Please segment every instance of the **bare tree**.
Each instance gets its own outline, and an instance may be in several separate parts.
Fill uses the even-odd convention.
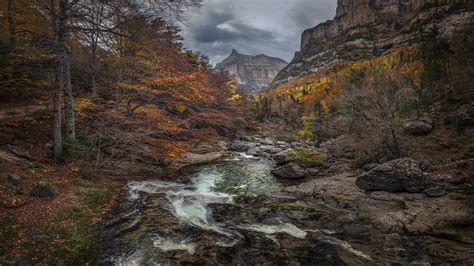
[[[403,154],[402,125],[404,117],[409,116],[408,112],[414,101],[414,90],[410,88],[410,83],[405,80],[399,70],[395,68],[393,76],[381,70],[377,70],[368,74],[373,76],[359,88],[349,87],[339,100],[339,104],[342,109],[342,114],[347,117],[350,124],[351,131],[361,136],[365,144],[376,149],[381,149],[392,156],[399,157]]]

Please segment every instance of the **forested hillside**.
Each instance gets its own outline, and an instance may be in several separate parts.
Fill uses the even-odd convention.
[[[255,98],[255,106],[260,119],[284,122],[298,130],[300,136],[317,145],[340,136],[352,138],[351,143],[357,154],[347,154],[363,159],[375,160],[408,156],[432,160],[437,162],[463,158],[474,150],[472,139],[473,90],[469,85],[473,79],[472,59],[474,54],[472,35],[473,15],[470,3],[431,3],[409,6],[404,9],[394,9],[395,4],[380,2],[371,6],[365,2],[360,5],[340,2],[336,18],[302,33],[302,51],[297,53],[292,63],[279,74],[272,89]],[[394,16],[396,12],[401,12],[398,17]]]
[[[0,2],[0,126],[1,192],[0,261],[18,262],[17,258],[29,257],[28,263],[52,262],[56,256],[71,264],[92,249],[90,225],[100,214],[102,209],[116,194],[119,184],[112,181],[124,178],[141,178],[162,174],[173,160],[201,142],[217,143],[217,139],[234,135],[245,122],[243,112],[245,104],[230,79],[213,71],[206,57],[182,47],[179,30],[166,21],[179,19],[187,9],[199,5],[199,1],[76,1],[68,0],[54,1],[6,0]],[[27,231],[35,227],[35,232]]]

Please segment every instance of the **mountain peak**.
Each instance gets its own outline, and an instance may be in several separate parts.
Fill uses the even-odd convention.
[[[232,78],[238,83],[240,88],[251,94],[257,93],[262,89],[270,84],[279,71],[285,67],[288,63],[281,59],[260,54],[255,56],[238,53],[236,49],[232,49],[231,54],[222,62],[216,65],[216,69],[223,71],[227,71]]]

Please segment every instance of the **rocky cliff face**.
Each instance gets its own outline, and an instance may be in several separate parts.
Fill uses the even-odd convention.
[[[216,65],[216,69],[228,72],[231,77],[236,80],[239,86],[247,92],[251,94],[257,93],[263,88],[268,87],[275,77],[288,63],[282,59],[261,55],[252,56],[238,53],[235,49],[231,54],[222,62]]]
[[[349,0],[339,0],[335,18],[303,32],[301,40],[301,50],[295,54],[295,57],[290,64],[279,73],[272,85],[278,85],[299,76],[314,72],[331,64],[341,61],[375,57],[395,46],[414,40],[420,30],[425,30],[433,25],[439,27],[442,36],[448,38],[452,35],[452,30],[458,30],[464,28],[472,23],[474,15],[471,1],[467,0],[363,0],[356,1]]]

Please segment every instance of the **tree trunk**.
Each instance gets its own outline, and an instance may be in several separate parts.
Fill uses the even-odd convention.
[[[91,90],[94,95],[98,94],[97,93],[97,83],[96,79],[97,59],[97,43],[95,35],[93,38],[93,42],[91,46]]]
[[[63,65],[62,69],[64,73],[62,79],[63,77],[62,83],[64,91],[65,122],[66,124],[66,136],[68,141],[76,141],[75,125],[75,121],[73,105],[73,99],[71,79],[70,68],[70,58],[68,49],[67,45],[68,32],[68,28],[67,21],[69,17],[69,0],[60,0],[60,13],[59,17],[60,17],[58,25],[60,34],[58,44],[59,42],[59,50]]]
[[[61,122],[62,118],[61,102],[62,102],[61,90],[63,77],[63,69],[62,65],[63,65],[62,58],[58,58],[57,67],[55,79],[53,86],[54,97],[53,110],[53,150],[54,158],[58,158],[62,156],[63,149],[62,148],[62,134],[61,130],[62,124]]]
[[[64,100],[65,112],[66,134],[67,140],[72,142],[76,141],[75,122],[75,118],[73,106],[73,98],[71,81],[70,68],[70,59],[68,54],[66,53],[67,56],[64,61]]]
[[[61,55],[61,48],[60,46],[62,37],[61,26],[61,20],[57,12],[56,8],[56,4],[54,0],[49,0],[49,10],[51,17],[52,28],[54,33],[54,47],[56,55],[56,70],[54,82],[52,87],[54,96],[53,99],[53,153],[55,160],[61,157],[63,152],[62,141],[62,109],[61,107],[62,99],[63,73],[64,75],[63,66],[63,59],[64,59]]]

